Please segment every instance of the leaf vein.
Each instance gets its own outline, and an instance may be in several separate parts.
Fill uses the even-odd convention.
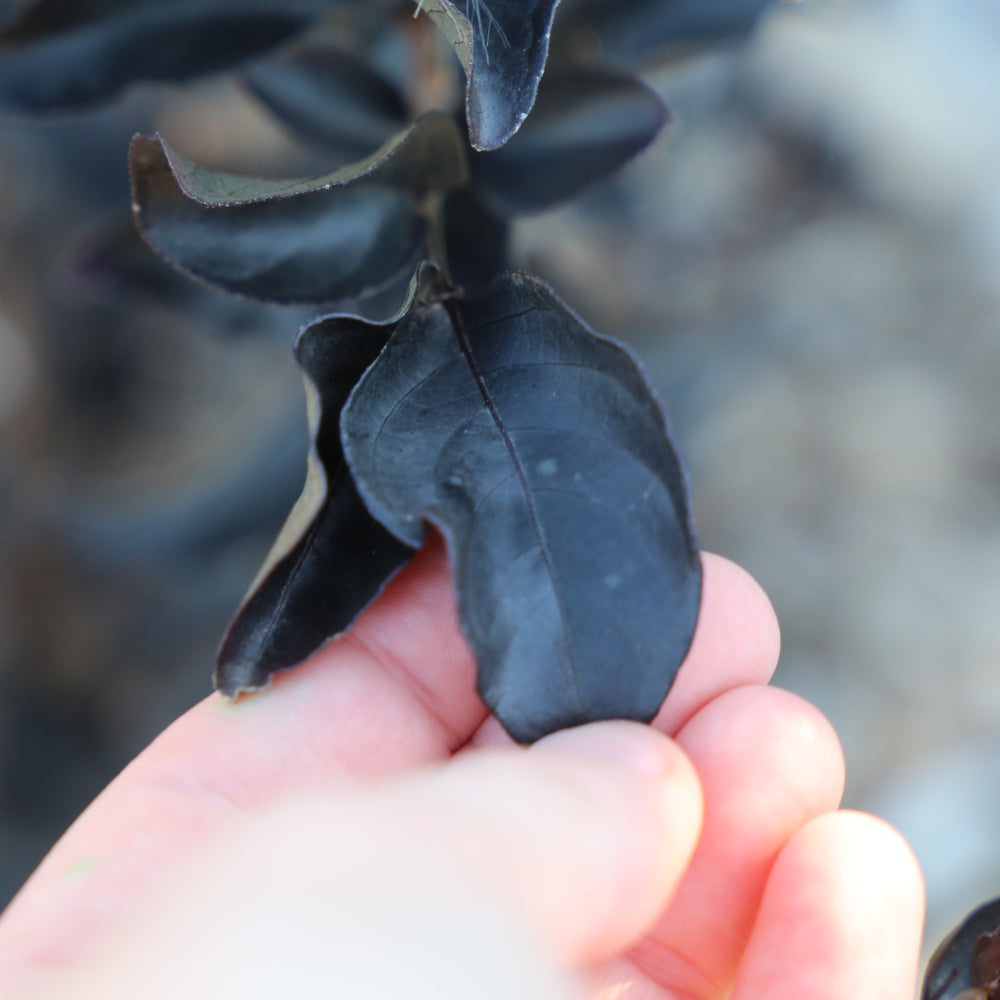
[[[567,626],[568,618],[558,584],[558,579],[547,539],[534,503],[525,472],[513,442],[507,432],[488,387],[478,366],[459,307],[454,301],[448,301],[447,308],[460,348],[492,420],[502,438],[525,498],[527,510],[536,536],[539,541],[539,548],[548,573],[553,582],[553,590],[566,640],[567,657],[569,661],[569,681],[576,698],[578,708],[582,714],[585,708],[577,674],[574,651]],[[524,315],[536,310],[530,309],[516,315]]]

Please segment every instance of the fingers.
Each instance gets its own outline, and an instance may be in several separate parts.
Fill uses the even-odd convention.
[[[704,575],[702,608],[690,651],[678,674],[668,697],[653,724],[662,731],[673,734],[702,707],[724,692],[739,686],[765,684],[770,680],[777,665],[780,648],[780,634],[776,616],[768,598],[756,581],[740,566],[720,556],[702,553]]]
[[[862,813],[840,812],[815,819],[792,838],[775,863],[732,1000],[841,1000],[894,1000],[915,995],[924,902],[922,879],[915,859],[900,835],[881,821]]]
[[[700,709],[725,692],[741,686],[767,684],[776,668],[780,647],[780,634],[775,613],[764,591],[745,570],[725,558],[702,552],[703,572],[702,604],[692,645],[664,704],[653,722],[655,728],[672,736]],[[511,741],[495,718],[489,716],[472,739],[471,746],[507,745]]]
[[[678,734],[678,742],[694,763],[703,785],[706,802],[704,829],[696,854],[670,908],[644,943],[629,955],[634,965],[656,983],[669,983],[681,996],[728,997],[745,947],[751,933],[771,867],[787,841],[807,822],[837,807],[843,791],[844,767],[839,742],[828,722],[815,708],[796,696],[775,688],[745,687],[725,693],[693,717]]]
[[[268,692],[231,704],[213,694],[172,725],[109,785],[53,849],[4,914],[0,929],[0,996],[7,978],[27,967],[50,964],[87,947],[90,933],[142,890],[148,880],[175,852],[182,852],[236,810],[245,809],[293,785],[353,772],[373,774],[445,758],[456,740],[425,701],[431,690],[454,700],[451,724],[473,726],[485,713],[472,689],[473,663],[456,625],[443,545],[436,536],[389,585],[357,627],[361,634],[382,628],[387,645],[380,660],[364,649],[364,641],[332,643],[296,670],[278,675]],[[421,682],[414,681],[395,659],[412,654]]]
[[[516,749],[468,754],[443,767],[361,788],[316,791],[263,813],[238,817],[213,845],[160,882],[139,913],[64,975],[37,985],[48,1000],[81,996],[169,998],[361,995],[379,1000],[425,994],[443,1000],[476,997],[564,998],[573,995],[559,970],[609,955],[642,934],[665,904],[693,850],[701,820],[701,796],[694,770],[674,745],[648,728],[628,723],[603,723],[555,735],[528,751]]]
[[[435,534],[345,637],[328,645],[308,662],[276,677],[270,691],[230,704],[213,695],[176,722],[115,780],[58,844],[4,916],[5,940],[20,939],[19,964],[59,960],[69,949],[86,947],[88,929],[122,906],[168,858],[207,833],[233,810],[246,809],[296,784],[348,773],[371,776],[444,759],[478,728],[486,714],[474,691],[474,664],[457,624],[443,542]],[[739,684],[764,682],[773,670],[779,641],[768,599],[748,575],[719,557],[706,556],[702,610],[692,649],[658,722],[674,729],[709,699]],[[0,950],[0,984],[6,958]]]

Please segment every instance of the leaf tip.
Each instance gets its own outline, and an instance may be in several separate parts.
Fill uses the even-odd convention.
[[[233,657],[227,649],[227,644],[224,640],[218,655],[217,665],[212,677],[213,689],[223,696],[229,703],[236,703],[242,696],[265,690],[271,683],[271,673],[261,669],[260,665],[244,658]]]

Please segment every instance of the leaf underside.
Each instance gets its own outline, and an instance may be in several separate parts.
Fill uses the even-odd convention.
[[[464,144],[451,117],[433,111],[364,161],[323,176],[300,181],[280,181],[232,175],[199,167],[169,148],[160,137],[136,136],[130,152],[134,207],[141,232],[154,249],[184,271],[212,287],[264,301],[286,304],[330,304],[366,297],[394,285],[405,286],[424,254],[427,226],[419,201],[432,191],[444,192],[466,181]]]
[[[480,695],[516,740],[529,743],[555,730],[604,718],[650,719],[656,714],[691,643],[700,601],[701,573],[683,473],[658,405],[631,356],[621,347],[592,334],[537,280],[508,273],[476,299],[423,302],[402,319],[383,351],[355,388],[340,421],[345,453],[368,508],[404,543],[419,545],[425,519],[439,527],[449,542],[462,623],[478,662]]]
[[[278,45],[305,28],[325,11],[329,0],[97,0],[67,4],[66,0],[38,0],[27,5],[0,33],[0,104],[19,111],[39,112],[88,107],[113,97],[129,84],[140,81],[180,81],[233,66]]]
[[[374,325],[352,317],[327,317],[307,326],[297,340],[295,355],[306,376],[312,443],[306,487],[225,635],[219,651],[214,685],[227,697],[266,686],[273,674],[303,661],[330,638],[344,632],[412,553],[412,549],[394,537],[366,511],[344,460],[339,431],[339,415],[351,389],[385,343],[393,325]]]

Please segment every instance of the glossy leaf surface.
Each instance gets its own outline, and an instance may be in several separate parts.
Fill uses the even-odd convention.
[[[370,324],[353,317],[326,317],[306,327],[296,342],[296,357],[305,374],[312,445],[305,488],[230,626],[219,650],[215,687],[228,696],[266,686],[274,672],[287,668],[305,659],[331,637],[343,632],[413,552],[370,516],[359,497],[344,459],[340,438],[340,412],[358,378],[379,353],[393,327]]]
[[[375,364],[363,376],[342,415],[342,438],[355,481],[370,510],[404,543],[419,545],[425,518],[439,527],[449,542],[462,623],[478,661],[480,694],[515,739],[528,743],[554,730],[604,718],[652,719],[663,701],[692,638],[700,600],[701,569],[689,513],[685,479],[658,404],[628,352],[589,331],[538,280],[507,273],[478,298],[420,303],[402,320]]]
[[[553,20],[559,0],[422,0],[421,6],[436,22],[452,45],[467,75],[466,108],[470,138],[474,147],[481,150],[495,149],[506,143],[517,130],[532,108],[547,59]]]
[[[665,105],[653,91],[636,79],[597,68],[548,73],[541,84],[535,108],[517,134],[502,149],[472,155],[472,173],[487,195],[509,215],[542,210],[572,197],[591,184],[614,173],[653,140],[669,117]]]
[[[375,294],[390,285],[404,286],[424,255],[427,224],[420,201],[432,192],[446,192],[466,179],[465,146],[452,119],[441,113],[431,113],[364,161],[323,176],[299,181],[281,181],[237,176],[196,166],[168,147],[161,138],[135,137],[131,151],[134,205],[140,230],[154,249],[184,271],[214,287],[261,300],[288,304],[337,302]]]
[[[245,75],[244,81],[252,93],[263,103],[296,135],[337,155],[364,156],[381,146],[406,125],[408,114],[405,102],[397,87],[356,56],[330,46],[311,45],[299,47],[287,54],[260,62]]]
[[[329,0],[95,0],[69,3],[64,0],[38,0],[25,6],[15,20],[0,31],[0,104],[21,111],[41,111],[84,107],[111,98],[129,84],[139,81],[177,81],[228,68],[278,45],[306,27],[329,7]]]
[[[974,990],[984,987],[990,980],[983,981],[983,974],[976,975],[977,958],[981,958],[983,935],[992,935],[1000,926],[1000,899],[995,899],[973,910],[953,932],[940,943],[928,963],[921,992],[921,1000],[956,1000],[963,991]],[[983,1000],[987,1000],[988,994],[983,992]]]

